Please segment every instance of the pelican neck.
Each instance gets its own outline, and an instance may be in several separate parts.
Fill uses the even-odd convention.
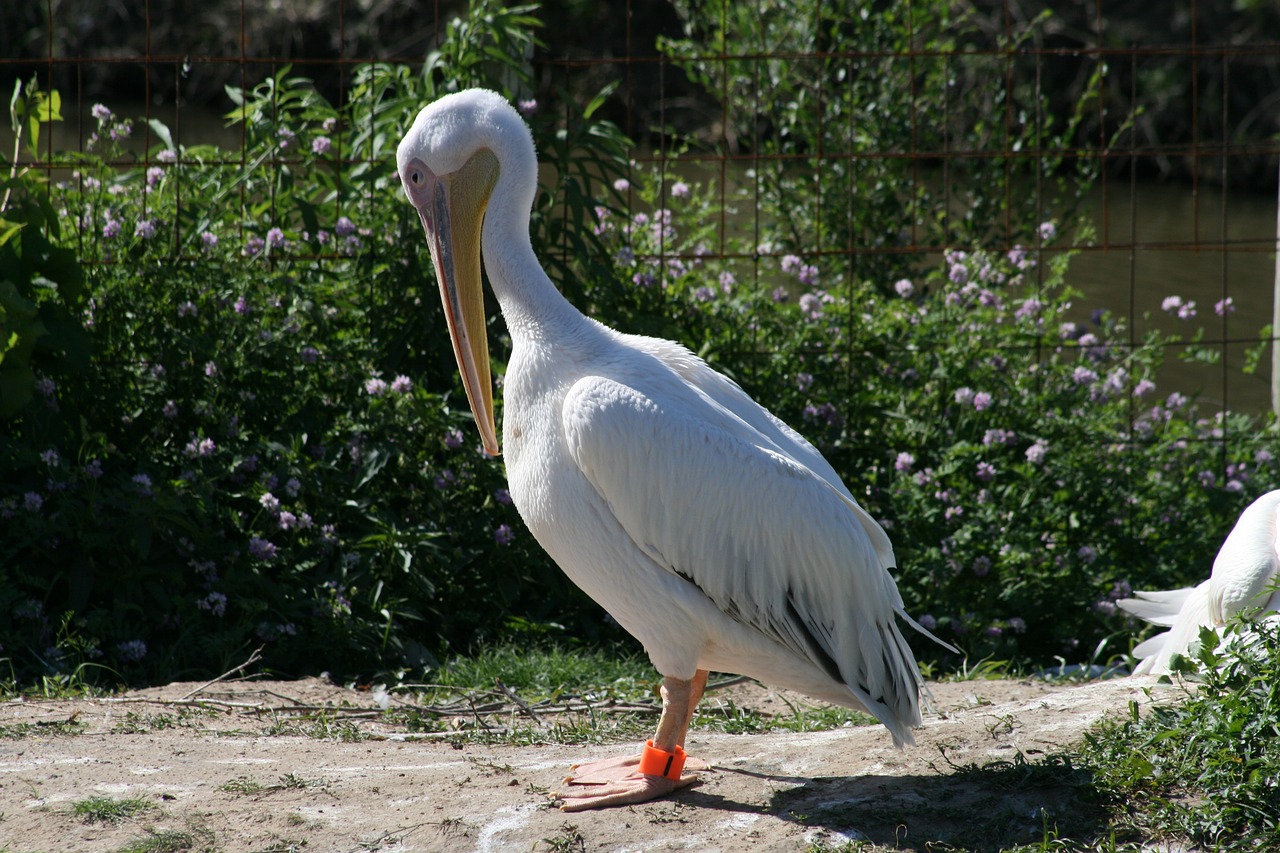
[[[493,193],[482,229],[482,247],[485,269],[509,330],[513,337],[527,336],[538,338],[562,335],[588,325],[587,318],[560,293],[545,272],[532,248],[529,233],[529,215],[510,202],[510,195],[497,192],[503,188],[500,184]]]

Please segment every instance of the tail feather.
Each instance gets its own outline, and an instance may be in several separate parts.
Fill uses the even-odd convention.
[[[1119,601],[1118,606],[1156,625],[1168,626],[1169,630],[1152,636],[1134,648],[1133,655],[1141,660],[1133,673],[1159,675],[1168,673],[1173,655],[1186,654],[1190,645],[1198,638],[1200,626],[1211,626],[1209,611],[1209,582],[1205,581],[1196,587],[1160,592],[1136,592],[1138,598]]]
[[[1169,627],[1174,623],[1187,598],[1196,588],[1190,587],[1167,591],[1135,591],[1135,598],[1120,599],[1117,604],[1120,608],[1153,624]]]

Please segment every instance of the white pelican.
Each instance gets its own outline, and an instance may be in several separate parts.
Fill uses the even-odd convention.
[[[1280,489],[1261,496],[1244,510],[1215,558],[1210,578],[1195,587],[1166,591],[1138,591],[1135,598],[1117,601],[1121,608],[1156,625],[1167,626],[1169,630],[1153,636],[1137,646],[1132,653],[1141,660],[1134,674],[1168,674],[1174,654],[1186,655],[1190,643],[1198,639],[1201,627],[1222,628],[1230,617],[1248,608],[1260,608],[1263,615],[1280,611],[1280,591],[1275,585],[1280,576]]]
[[[558,292],[537,262],[529,237],[529,216],[537,185],[537,163],[531,133],[513,108],[495,92],[470,90],[443,97],[422,110],[398,147],[398,175],[425,228],[460,371],[486,452],[498,454],[481,283],[481,258],[509,330],[513,348],[504,383],[503,439],[511,497],[533,535],[571,579],[641,642],[664,681],[658,730],[640,754],[574,766],[571,793],[554,794],[568,811],[646,801],[695,782],[700,761],[683,768],[685,735],[710,670],[739,673],[872,714],[889,729],[896,744],[912,743],[911,728],[920,724],[921,676],[894,616],[911,624],[889,569],[895,563],[890,541],[814,447],[684,347],[668,341],[619,333],[583,315]]]

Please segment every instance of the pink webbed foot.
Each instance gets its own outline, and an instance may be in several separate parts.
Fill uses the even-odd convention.
[[[662,797],[680,788],[686,787],[698,781],[698,776],[690,774],[683,775],[678,779],[640,774],[636,769],[629,775],[615,781],[604,783],[584,783],[578,780],[568,783],[580,786],[578,790],[551,794],[552,798],[561,800],[560,810],[568,812],[642,803]]]
[[[699,781],[697,776],[684,770],[708,769],[708,764],[697,759],[689,759],[679,746],[671,753],[653,748],[651,742],[643,753],[573,765],[573,772],[564,779],[565,784],[577,786],[578,790],[551,794],[553,798],[562,800],[562,811],[574,811],[640,803],[661,797]]]

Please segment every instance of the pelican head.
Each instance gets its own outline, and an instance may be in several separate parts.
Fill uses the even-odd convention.
[[[445,96],[422,109],[397,149],[397,166],[404,190],[419,215],[427,237],[455,353],[465,388],[486,452],[499,454],[495,422],[481,273],[483,225],[492,196],[502,196],[501,205],[529,211],[536,188],[536,157],[529,129],[507,101],[491,91],[473,89]]]

